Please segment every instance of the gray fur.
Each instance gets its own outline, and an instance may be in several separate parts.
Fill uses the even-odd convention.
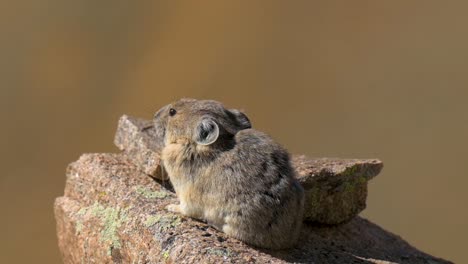
[[[264,248],[279,249],[292,247],[297,240],[302,222],[304,198],[303,189],[295,178],[295,172],[291,165],[288,152],[264,133],[253,129],[247,116],[238,110],[226,110],[220,102],[204,100],[183,99],[162,108],[155,116],[155,126],[165,137],[165,144],[162,154],[163,163],[180,201],[180,205],[169,205],[167,209],[195,218],[204,220],[213,226],[229,235],[252,245]],[[212,126],[206,126],[206,120],[214,121],[218,127],[218,136],[212,144],[202,145],[196,143],[200,136],[200,128],[207,130],[202,134],[209,137],[214,130]],[[173,116],[168,114],[171,107],[178,112]]]

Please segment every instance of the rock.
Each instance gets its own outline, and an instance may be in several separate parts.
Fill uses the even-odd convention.
[[[451,263],[419,251],[395,235],[360,217],[356,217],[344,224],[332,226],[305,222],[297,248],[289,250],[275,251],[253,248],[216,230],[201,222],[168,212],[164,208],[167,204],[176,202],[176,195],[142,172],[141,167],[135,164],[133,159],[126,154],[86,154],[69,166],[64,196],[56,199],[54,207],[59,245],[64,263],[294,263],[443,263]],[[303,175],[314,174],[311,184],[325,176],[318,165],[310,169],[311,161],[304,160],[309,166]],[[342,167],[348,165],[329,161],[317,161],[329,170],[342,173]],[[366,169],[359,165],[360,177],[366,177]],[[299,158],[294,161],[300,163],[303,159]],[[305,186],[310,182],[303,179]]]
[[[307,221],[328,224],[336,224],[348,221],[365,209],[367,194],[367,181],[377,175],[381,170],[383,166],[382,162],[378,160],[338,159],[308,159],[304,156],[292,156],[292,162],[298,174],[299,179],[305,190],[306,198],[304,219]],[[145,173],[161,180],[168,180],[167,176],[159,166],[159,153],[162,147],[162,139],[156,137],[156,133],[151,121],[145,120],[124,115],[120,119],[115,138],[115,144],[128,155],[131,160]]]
[[[348,221],[364,210],[366,206],[367,190],[367,182],[374,177],[379,174],[383,166],[381,161],[374,159],[331,159],[327,158],[315,159],[309,159],[304,156],[293,156],[292,162],[298,174],[298,178],[305,191],[305,204],[304,219],[307,221],[329,224],[336,224]]]
[[[167,174],[164,173],[160,165],[160,156],[159,154],[162,147],[162,140],[158,139],[156,136],[155,130],[151,121],[136,118],[125,115],[120,118],[114,141],[115,145],[121,150],[125,152],[132,161],[135,164],[139,167],[141,171],[151,176],[161,180],[168,180]]]

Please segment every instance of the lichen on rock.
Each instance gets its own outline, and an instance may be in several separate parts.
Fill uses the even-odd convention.
[[[100,241],[104,243],[108,244],[108,254],[110,255],[112,249],[121,249],[122,244],[118,235],[118,230],[128,219],[127,212],[129,208],[124,209],[117,207],[106,207],[99,203],[100,202],[95,202],[93,205],[86,207],[81,208],[77,213],[78,216],[82,216],[89,215],[98,219],[100,223],[101,228],[100,235]],[[84,223],[81,221],[77,221],[75,227],[77,233],[80,233],[84,227]]]
[[[136,193],[142,196],[147,199],[163,199],[167,197],[168,195],[168,193],[164,191],[153,191],[146,187],[142,186],[137,186],[136,191]]]
[[[144,223],[146,227],[151,227],[157,224],[159,228],[161,231],[165,231],[170,228],[176,227],[180,224],[182,220],[180,216],[176,215],[162,215],[156,214],[158,215],[151,215],[146,219]]]
[[[128,129],[119,130],[115,141],[124,152],[119,154],[86,154],[67,168],[67,180],[64,196],[55,199],[54,209],[60,252],[65,263],[394,263],[450,263],[417,250],[399,237],[356,215],[364,208],[367,195],[367,182],[381,171],[382,163],[376,160],[310,159],[303,156],[293,156],[292,162],[298,173],[298,178],[306,192],[306,216],[297,247],[288,250],[274,251],[251,247],[199,221],[168,212],[164,207],[177,201],[175,195],[158,182],[147,176],[158,167],[158,160],[152,163],[151,157],[157,154],[151,143],[151,129],[143,130],[141,126],[144,122],[123,117],[121,121]]]

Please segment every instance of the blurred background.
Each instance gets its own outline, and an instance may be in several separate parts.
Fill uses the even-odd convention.
[[[72,1],[44,0],[0,1],[0,158],[3,171],[0,176],[0,198],[1,218],[0,263],[61,263],[56,241],[53,200],[63,193],[66,166],[85,152],[117,152],[112,142],[118,118],[124,113],[149,118],[160,107],[180,97],[208,98],[223,101],[227,106],[245,110],[256,128],[267,132],[294,153],[303,153],[313,157],[380,158],[385,162],[384,171],[371,182],[367,208],[362,215],[428,253],[460,263],[467,262],[466,241],[468,234],[467,186],[468,128],[468,2],[464,1],[208,1]]]

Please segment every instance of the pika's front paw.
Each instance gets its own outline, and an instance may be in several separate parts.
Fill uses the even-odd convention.
[[[181,214],[182,212],[180,206],[181,205],[173,204],[168,204],[170,205],[166,206],[166,209],[171,212],[176,213],[177,213]]]

